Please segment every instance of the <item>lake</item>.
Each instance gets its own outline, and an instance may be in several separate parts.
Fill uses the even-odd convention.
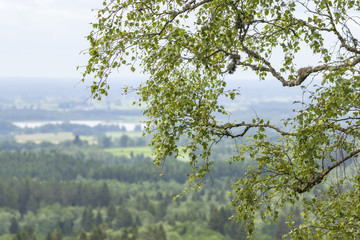
[[[127,131],[133,131],[137,125],[141,125],[143,128],[144,124],[138,123],[127,123],[116,121],[93,120],[72,120],[70,121],[31,121],[13,122],[14,125],[21,128],[34,128],[43,126],[49,124],[61,124],[67,122],[65,123],[84,125],[91,127],[94,127],[100,125],[110,126],[111,125],[119,126],[120,128],[124,127]]]

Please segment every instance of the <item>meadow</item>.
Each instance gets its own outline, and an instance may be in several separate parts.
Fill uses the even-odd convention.
[[[118,157],[123,156],[128,157],[132,157],[138,155],[142,155],[145,157],[152,157],[152,149],[149,147],[128,147],[124,148],[111,148],[105,149],[105,152],[111,153],[113,155]]]

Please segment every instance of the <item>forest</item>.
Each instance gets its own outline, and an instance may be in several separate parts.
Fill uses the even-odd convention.
[[[246,239],[245,228],[241,222],[237,222],[232,218],[234,211],[228,205],[232,189],[230,183],[246,171],[243,164],[231,165],[225,161],[233,153],[229,143],[225,141],[214,149],[214,167],[211,175],[203,181],[199,190],[185,193],[187,176],[191,169],[187,161],[170,160],[159,168],[155,167],[150,157],[146,157],[141,153],[134,152],[129,156],[116,156],[108,152],[102,144],[91,145],[76,135],[73,140],[56,144],[45,142],[36,144],[31,142],[19,143],[12,141],[1,141],[0,146],[0,234],[0,239],[22,240],[29,239],[49,240],[72,239],[89,239],[93,240],[106,239],[132,240],[139,239],[175,239]],[[275,225],[263,225],[257,236],[261,239],[281,239],[281,235],[289,231],[284,217]],[[135,143],[141,138],[144,145],[148,139],[142,137],[127,137],[127,141]],[[297,214],[297,220],[301,221],[299,209],[287,209]],[[111,147],[121,140],[110,138]]]

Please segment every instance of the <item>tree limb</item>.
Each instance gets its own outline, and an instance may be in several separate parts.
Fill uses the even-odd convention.
[[[221,125],[214,127],[216,128],[220,131],[216,133],[218,135],[230,137],[232,138],[243,137],[249,129],[254,128],[261,128],[261,127],[265,128],[269,128],[274,130],[284,136],[295,136],[295,133],[287,132],[280,129],[280,128],[270,124],[255,124],[257,123],[252,124],[243,122],[241,123],[233,124],[229,124]],[[239,134],[232,134],[230,131],[230,129],[234,128],[238,128],[239,127],[245,127],[245,129]]]
[[[356,149],[358,150],[355,150],[346,156],[342,159],[329,166],[329,167],[320,173],[319,173],[304,184],[298,187],[292,189],[299,193],[303,193],[309,190],[314,186],[320,183],[321,183],[325,176],[329,174],[333,169],[339,166],[346,161],[351,158],[360,153],[360,149]]]

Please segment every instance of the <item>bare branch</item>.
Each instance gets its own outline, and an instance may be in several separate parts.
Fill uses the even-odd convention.
[[[346,41],[341,35],[338,31],[336,27],[335,22],[334,20],[331,12],[328,3],[326,3],[327,9],[329,16],[328,15],[332,28],[333,29],[331,29],[337,37],[341,43],[341,46],[345,48],[349,51],[358,54],[360,54],[360,50],[347,44]]]
[[[270,124],[265,123],[265,124],[256,123],[252,124],[243,122],[241,123],[234,124],[230,124],[220,125],[215,127],[219,132],[215,133],[218,135],[230,137],[232,138],[243,137],[249,129],[254,128],[269,128],[274,130],[284,136],[295,136],[295,134],[293,133],[284,131],[280,129],[280,128]],[[230,129],[234,128],[238,128],[239,127],[245,127],[245,129],[239,134],[232,134],[230,131]]]
[[[323,171],[312,178],[300,187],[293,188],[296,192],[301,193],[303,193],[309,190],[314,186],[320,183],[321,183],[325,176],[329,174],[332,170],[344,163],[346,161],[350,159],[360,153],[360,149],[357,149],[350,153],[346,156],[340,160],[331,165]]]
[[[262,57],[257,53],[251,50],[244,45],[242,45],[242,50],[250,56],[258,60],[268,67],[261,66],[257,66],[252,64],[247,64],[239,61],[239,65],[248,66],[254,70],[258,70],[265,71],[269,72],[285,86],[292,87],[301,85],[307,78],[311,74],[326,70],[330,70],[335,71],[340,69],[357,65],[360,61],[360,54],[352,59],[348,59],[344,60],[342,64],[337,65],[327,64],[320,65],[313,67],[304,67],[297,70],[297,77],[293,80],[285,80],[281,75],[281,74],[274,69],[269,61]]]

